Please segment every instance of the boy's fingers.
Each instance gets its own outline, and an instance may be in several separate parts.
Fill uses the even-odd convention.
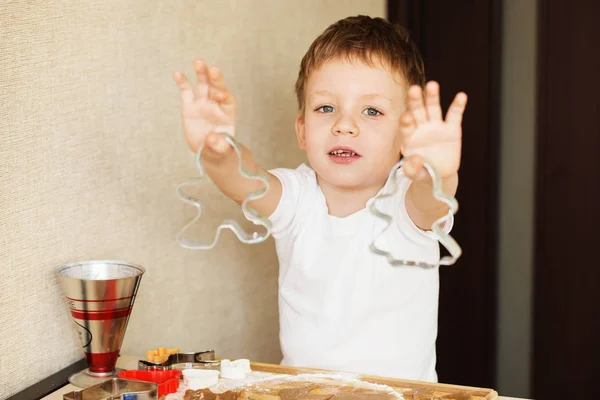
[[[410,112],[406,112],[401,115],[400,121],[400,132],[404,140],[412,136],[416,129],[415,122]]]
[[[194,68],[196,72],[198,95],[201,97],[206,97],[209,93],[209,79],[207,71],[207,67],[203,61],[199,59],[194,61]]]
[[[418,155],[414,154],[414,155],[407,156],[404,162],[403,167],[403,171],[405,175],[411,179],[415,180],[420,178],[423,174],[424,170],[423,165],[424,167],[424,162],[422,157]]]
[[[416,123],[418,125],[427,121],[427,116],[426,111],[423,100],[422,89],[418,85],[414,85],[409,88],[408,95],[408,103],[407,101],[408,108],[407,110],[411,112]]]
[[[210,81],[210,93],[209,98],[214,101],[219,103],[223,111],[230,117],[234,117],[235,113],[235,96],[229,91],[220,71],[216,66],[208,68],[208,72]]]
[[[467,102],[467,95],[463,92],[459,92],[455,97],[447,112],[446,117],[446,122],[451,124],[460,125],[462,121],[462,119]]]
[[[208,84],[207,68],[205,64],[202,60],[198,59],[194,61],[194,66],[196,73],[197,80],[198,84]]]
[[[214,101],[218,102],[224,105],[230,105],[235,103],[235,99],[232,93],[228,91],[224,91],[219,89],[214,89],[210,91],[210,95],[209,98]]]
[[[194,102],[195,98],[194,89],[185,76],[185,75],[179,72],[174,72],[173,76],[175,81],[180,89],[181,97],[182,101],[186,103]]]
[[[222,104],[230,106],[235,104],[235,97],[231,92],[227,91],[226,94],[225,98],[222,100]]]
[[[222,91],[227,91],[227,87],[222,75],[218,67],[214,66],[211,66],[208,70],[208,75],[210,82],[211,86],[212,86]]]
[[[442,119],[442,113],[440,103],[439,89],[439,85],[436,81],[432,81],[426,84],[425,91],[425,98],[427,113],[430,120],[434,120],[438,121]]]
[[[225,154],[231,147],[230,145],[221,134],[217,133],[209,133],[206,137],[205,142],[207,148],[220,155]]]

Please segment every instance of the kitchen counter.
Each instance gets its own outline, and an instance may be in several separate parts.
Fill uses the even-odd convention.
[[[120,356],[117,365],[118,368],[127,369],[137,369],[137,362],[141,357],[123,355],[125,356]],[[70,384],[67,385],[46,396],[41,399],[44,400],[62,400],[63,394],[71,392],[80,389]],[[497,400],[525,400],[509,397],[499,396]]]

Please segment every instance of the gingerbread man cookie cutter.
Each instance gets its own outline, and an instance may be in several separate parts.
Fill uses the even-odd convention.
[[[396,266],[415,266],[425,268],[435,268],[441,265],[447,266],[455,263],[462,253],[462,249],[458,244],[448,233],[444,232],[444,227],[446,224],[458,210],[458,203],[455,197],[445,194],[442,189],[442,182],[440,176],[430,163],[424,161],[424,167],[432,178],[433,186],[433,196],[439,201],[448,205],[449,209],[448,213],[434,222],[431,229],[436,238],[450,254],[440,259],[439,263],[435,264],[419,261],[401,259],[397,259],[389,252],[377,246],[377,239],[390,227],[393,222],[393,216],[382,212],[376,207],[377,200],[393,196],[398,190],[398,184],[396,179],[396,175],[404,163],[404,158],[393,167],[389,175],[388,180],[391,191],[386,192],[382,191],[371,200],[367,206],[368,211],[376,217],[384,220],[386,224],[384,229],[376,236],[370,245],[370,250],[375,253],[384,256],[391,265]]]
[[[195,207],[197,210],[196,216],[180,230],[177,236],[177,240],[182,247],[189,249],[209,250],[215,247],[219,239],[221,232],[225,229],[231,230],[242,243],[253,244],[264,242],[270,235],[272,224],[267,218],[259,214],[256,210],[249,206],[249,202],[264,197],[269,189],[269,179],[264,173],[247,171],[243,167],[242,154],[238,144],[232,136],[226,133],[221,133],[234,150],[238,158],[240,175],[248,179],[252,179],[260,181],[264,183],[264,188],[247,194],[241,205],[242,210],[246,218],[256,225],[263,226],[266,230],[263,234],[256,231],[250,233],[245,231],[238,222],[230,219],[223,220],[220,225],[216,228],[216,233],[212,241],[206,242],[195,240],[185,236],[190,227],[196,223],[202,216],[202,204],[200,200],[188,195],[184,193],[183,188],[191,186],[196,186],[204,180],[206,175],[202,160],[202,154],[203,146],[200,147],[196,153],[196,165],[199,172],[199,177],[184,182],[177,187],[177,194],[182,201]]]

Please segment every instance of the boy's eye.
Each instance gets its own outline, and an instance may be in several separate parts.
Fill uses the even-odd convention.
[[[375,117],[381,115],[381,112],[374,108],[368,108],[363,111],[363,113],[366,115],[371,117]]]
[[[331,113],[335,111],[335,110],[332,106],[324,105],[326,106],[322,106],[318,108],[317,107],[317,111],[321,112],[322,113]]]

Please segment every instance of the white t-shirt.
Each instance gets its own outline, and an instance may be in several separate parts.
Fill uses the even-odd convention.
[[[385,223],[364,209],[344,218],[329,215],[325,199],[312,169],[304,164],[295,170],[277,169],[269,171],[281,180],[283,191],[279,205],[270,217],[280,265],[279,284],[280,341],[283,354],[283,365],[310,367],[433,382],[437,381],[435,345],[437,330],[439,280],[438,269],[389,265],[385,257],[372,253],[369,247],[375,235],[383,230]],[[408,216],[404,203],[405,195],[411,181],[400,172],[396,177],[400,188],[395,196],[377,201],[376,206],[380,211],[393,215],[395,223],[378,239],[377,244],[398,258],[435,263],[439,261],[439,247],[432,235],[419,229]]]

